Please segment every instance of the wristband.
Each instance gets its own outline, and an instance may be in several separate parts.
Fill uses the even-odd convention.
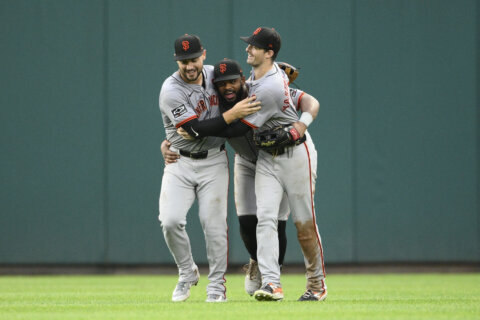
[[[303,123],[308,127],[313,121],[313,117],[310,113],[306,112],[303,112],[300,117],[299,121]]]
[[[293,141],[295,141],[299,139],[300,137],[300,135],[298,131],[293,126],[289,131],[289,132],[291,136]]]

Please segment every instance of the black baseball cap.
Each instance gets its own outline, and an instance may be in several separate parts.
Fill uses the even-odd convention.
[[[276,53],[278,53],[281,47],[281,38],[279,34],[275,29],[271,28],[263,27],[259,27],[248,37],[239,37],[244,41],[249,44],[262,49],[268,50],[272,50]]]
[[[239,78],[243,76],[242,70],[238,62],[236,61],[225,58],[226,59],[222,60],[215,64],[214,69],[214,77],[213,82],[215,83],[221,81],[231,80]]]
[[[175,40],[175,50],[174,59],[178,61],[181,60],[193,59],[198,57],[202,55],[203,51],[203,47],[200,40],[199,36],[186,34]]]

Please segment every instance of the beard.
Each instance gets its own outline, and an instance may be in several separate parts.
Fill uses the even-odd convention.
[[[198,70],[196,67],[195,69],[196,75],[192,77],[189,75],[187,71],[181,72],[181,73],[183,77],[186,82],[194,82],[198,80],[198,79],[202,74],[201,70]]]
[[[247,93],[244,85],[243,84],[240,88],[240,89],[237,93],[236,91],[236,96],[235,100],[231,101],[227,101],[223,96],[219,94],[219,101],[221,108],[225,109],[223,110],[228,110],[232,108],[236,103],[246,98]]]

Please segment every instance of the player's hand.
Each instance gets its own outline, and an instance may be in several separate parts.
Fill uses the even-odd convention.
[[[229,124],[235,120],[243,118],[260,110],[261,108],[261,101],[256,101],[256,96],[252,96],[244,99],[235,104],[231,109],[222,114],[227,124]]]
[[[168,140],[164,140],[161,145],[161,149],[162,155],[165,161],[165,165],[169,165],[168,164],[177,162],[177,159],[181,157],[176,153],[170,150],[171,143]]]
[[[297,121],[298,122],[294,122],[292,125],[298,132],[300,134],[300,138],[303,137],[307,129],[307,127],[303,122]]]
[[[177,129],[177,133],[183,137],[184,139],[189,140],[195,140],[195,138],[190,135],[189,134],[188,132],[181,127],[180,127]]]

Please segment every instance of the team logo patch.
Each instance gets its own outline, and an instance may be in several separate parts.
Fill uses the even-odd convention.
[[[253,33],[255,35],[256,35],[262,30],[261,27],[257,28]]]
[[[295,89],[290,88],[290,94],[292,98],[296,98],[295,97],[297,93],[297,90]]]
[[[182,41],[182,46],[184,51],[187,51],[189,48],[189,41]]]
[[[180,117],[181,116],[187,112],[185,105],[180,105],[182,106],[176,107],[176,108],[172,110],[173,117],[176,118]]]
[[[227,65],[225,64],[220,64],[219,68],[221,73],[223,73],[221,74],[225,73],[226,69],[227,69]]]

